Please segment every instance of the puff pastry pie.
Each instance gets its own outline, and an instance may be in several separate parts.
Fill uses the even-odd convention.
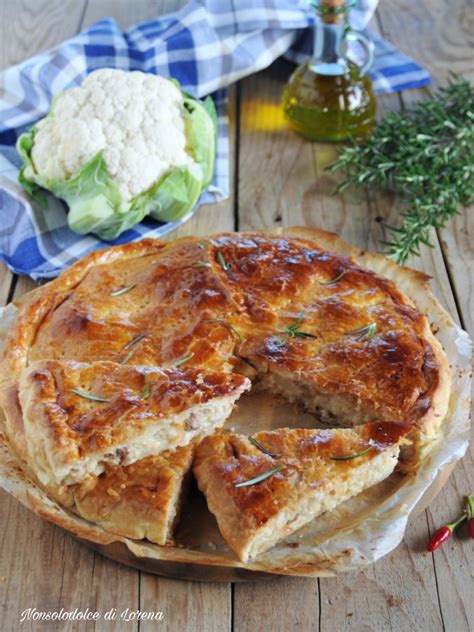
[[[135,539],[147,539],[162,546],[172,539],[173,529],[179,517],[184,498],[187,490],[194,448],[192,443],[182,447],[140,460],[128,466],[116,466],[109,468],[100,476],[91,478],[79,486],[73,486],[75,510],[84,518],[100,525],[105,529],[123,536]]]
[[[222,535],[241,560],[245,562],[266,550],[324,512],[332,510],[346,500],[385,479],[394,469],[398,459],[400,438],[408,431],[409,426],[392,422],[368,423],[355,429],[324,430],[288,429],[258,433],[250,438],[235,434],[218,434],[205,438],[197,447],[193,470],[200,489],[206,496],[209,508],[216,517]]]
[[[130,366],[107,362],[84,363],[45,360],[32,363],[22,374],[19,383],[19,399],[23,414],[26,440],[31,463],[40,481],[46,485],[67,485],[79,482],[88,476],[101,474],[108,465],[119,464],[128,465],[138,460],[187,444],[197,436],[209,434],[223,423],[230,413],[234,402],[250,384],[248,379],[236,374],[214,373],[191,368],[167,368]]]
[[[238,396],[252,383],[302,405],[332,427],[357,427],[356,432],[337,435],[357,443],[373,422],[397,422],[411,443],[401,447],[406,468],[412,467],[433,441],[447,411],[450,388],[450,366],[425,317],[392,281],[357,264],[352,257],[330,251],[335,235],[300,228],[297,235],[275,235],[259,233],[221,234],[208,238],[185,238],[169,244],[150,239],[93,252],[25,300],[6,342],[0,369],[0,398],[7,420],[7,434],[11,445],[36,478],[61,502],[118,531],[130,514],[117,508],[113,518],[102,519],[105,479],[125,477],[128,488],[136,475],[138,489],[153,472],[148,460],[170,452],[212,432],[224,422]],[[399,448],[394,444],[350,465],[325,462],[331,473],[350,472],[350,490],[359,490],[389,474]],[[243,558],[261,549],[246,526],[240,543],[231,543]],[[281,473],[254,487],[265,491],[281,481],[288,485],[305,477],[298,473],[290,480]],[[147,523],[135,532],[162,543],[166,527],[160,528],[157,536]],[[222,491],[214,490],[215,498],[224,498],[229,485],[222,480]],[[195,469],[206,492],[204,465]],[[321,501],[317,511],[330,509],[334,500]],[[208,447],[227,440],[209,439]],[[281,444],[288,440],[288,431],[282,431]],[[165,510],[170,525],[174,511]],[[370,261],[369,253],[357,258]]]

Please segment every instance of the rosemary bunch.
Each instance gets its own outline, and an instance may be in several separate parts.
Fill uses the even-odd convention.
[[[447,86],[428,99],[417,104],[413,109],[400,113],[387,113],[376,126],[370,136],[362,142],[342,149],[338,159],[327,168],[333,171],[343,168],[347,177],[336,190],[341,192],[352,186],[367,185],[396,191],[403,194],[407,202],[407,210],[403,212],[400,226],[386,226],[391,234],[391,241],[382,242],[389,246],[388,255],[402,263],[412,254],[419,255],[420,243],[430,245],[430,229],[444,227],[448,219],[457,213],[459,205],[467,204],[474,196],[474,89],[468,81],[457,75],[452,75]]]

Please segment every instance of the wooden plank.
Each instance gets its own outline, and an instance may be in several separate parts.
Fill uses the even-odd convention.
[[[144,573],[140,573],[139,610],[149,612],[159,610],[163,611],[166,625],[183,631],[201,629],[218,632],[230,629],[231,613],[231,599],[230,586],[226,584],[202,584],[176,581],[157,577]],[[85,17],[85,25],[90,23],[109,13],[116,17],[121,27],[125,28],[133,23],[175,10],[184,4],[186,0],[176,1],[171,0],[134,3],[124,3],[123,11],[117,12],[117,3],[113,0],[93,0],[89,4]],[[174,239],[188,235],[204,235],[221,231],[233,230],[233,193],[231,197],[221,203],[203,206],[194,217],[177,231],[173,232],[167,239]],[[231,90],[229,99],[230,119],[230,156],[234,157],[235,139],[234,111],[235,107],[235,91]],[[140,625],[141,632],[156,630],[156,623],[144,620]],[[230,164],[230,173],[233,174],[234,167],[232,158]],[[231,179],[231,191],[234,186]]]
[[[86,27],[98,20],[109,16],[114,18],[121,28],[126,28],[136,23],[157,17],[161,15],[175,11],[186,3],[186,0],[141,0],[133,2],[129,2],[120,0],[88,0],[87,6],[87,10],[84,16],[83,27]]]
[[[338,624],[343,624],[345,612],[347,627],[359,625],[375,630],[390,628],[407,632],[417,626],[423,630],[443,630],[443,625],[438,600],[436,581],[431,556],[424,554],[423,549],[428,536],[427,513],[422,514],[410,520],[404,540],[395,551],[380,560],[371,568],[360,574],[345,575],[335,580],[323,580],[322,587],[330,595],[345,595],[350,598],[337,597],[331,608],[322,595],[322,629],[337,629]],[[394,225],[399,218],[401,203],[394,195],[379,193],[369,195],[365,212],[369,230],[363,243],[358,241],[359,245],[374,251],[381,249],[380,240],[386,237],[380,220]],[[419,259],[411,259],[408,264],[433,276],[433,289],[440,300],[448,307],[455,308],[449,288],[441,254],[439,247],[435,249],[423,248]],[[390,95],[378,99],[379,116],[385,111],[399,109],[400,101],[397,95]],[[445,278],[445,284],[439,282],[439,278]]]
[[[420,600],[410,583],[413,578],[418,576],[421,586],[430,576],[430,555],[423,553],[429,534],[441,525],[453,519],[462,509],[461,504],[463,496],[469,493],[472,483],[472,452],[459,463],[444,489],[426,513],[428,523],[424,522],[421,516],[411,523],[407,533],[414,546],[408,548],[409,555],[419,568],[415,576],[410,571],[399,577],[408,597],[405,601],[400,613],[405,614],[408,606],[414,608],[414,614],[419,620],[438,610],[438,603],[432,603],[428,606],[426,600]],[[468,556],[468,543],[461,547],[454,539],[450,544],[434,555],[432,561],[435,574],[442,620],[446,630],[469,630],[473,612],[465,578],[470,576]],[[436,231],[433,235],[434,248],[422,247],[420,258],[411,258],[407,264],[426,272],[433,277],[431,284],[436,295],[440,301],[459,323],[459,317]],[[376,215],[384,218],[387,223],[394,224],[398,219],[403,203],[395,200],[391,203],[391,196],[377,193],[374,197]],[[405,105],[414,97],[404,96]],[[430,624],[426,629],[432,629],[434,624]],[[392,103],[390,109],[394,109],[396,104]],[[392,580],[393,572],[387,575]]]
[[[157,577],[144,573],[140,573],[140,584],[138,608],[142,611],[152,612],[158,609],[163,611],[166,624],[182,631],[198,629],[203,626],[211,632],[230,629],[231,610],[230,587],[226,584],[202,584],[175,581]],[[116,1],[101,2],[90,2],[85,17],[85,24],[89,24],[99,18],[110,13],[116,17],[121,27],[125,28],[135,22],[147,19],[176,9],[185,2],[173,2],[173,0],[124,4],[123,12],[116,12]],[[233,195],[228,200],[216,205],[203,206],[192,219],[167,238],[174,239],[187,235],[199,234],[204,235],[218,231],[233,230]],[[235,106],[235,94],[232,90],[230,97],[230,111],[231,117],[230,126],[231,156],[234,156],[235,136],[235,127],[233,123],[233,110]],[[142,632],[156,629],[156,623],[143,621],[139,627]],[[230,170],[233,174],[233,164],[231,160]]]
[[[166,623],[181,632],[200,630],[208,632],[223,632],[231,629],[231,590],[229,584],[203,584],[165,579],[142,573],[140,585],[140,610],[145,611],[155,611],[157,607],[164,612]],[[202,206],[191,220],[170,235],[168,239],[174,239],[188,235],[207,235],[222,231],[232,231],[234,222],[233,212],[234,200],[234,161],[236,141],[235,109],[236,105],[236,89],[231,89],[229,95],[229,125],[230,159],[229,163],[230,181],[230,197],[221,203]],[[150,632],[156,629],[156,623],[143,621],[140,626],[140,632]]]
[[[140,600],[140,609],[144,612],[162,611],[164,615],[163,624],[167,630],[183,632],[203,631],[208,632],[225,632],[231,629],[231,596],[229,584],[209,583],[200,583],[160,578],[148,574],[142,573]],[[148,621],[142,621],[140,625],[140,632],[155,632],[159,627],[156,622]]]
[[[2,535],[2,553],[0,561],[0,600],[4,605],[1,613],[0,628],[6,630],[18,629],[20,612],[28,608],[44,610],[87,606],[86,590],[89,585],[95,555],[84,547],[80,547],[62,531],[39,519],[3,491],[0,496],[0,527]],[[49,47],[73,35],[79,27],[86,1],[66,4],[59,0],[44,2],[22,0],[18,2],[7,1],[0,4],[1,32],[0,68],[6,67]],[[17,297],[37,285],[27,278],[19,278],[13,296]],[[2,270],[1,299],[6,299],[7,288],[13,275]],[[80,624],[62,625],[50,626],[50,630],[80,630]],[[34,623],[24,624],[25,629],[34,629]],[[65,558],[69,561],[65,568]]]
[[[419,63],[430,71],[436,83],[443,83],[448,77],[451,70],[473,78],[474,72],[472,49],[472,3],[465,0],[419,0],[415,2],[408,0],[394,0],[390,2],[382,2],[379,6],[379,11],[385,36],[401,50],[412,57]]]
[[[0,52],[0,69],[8,67],[49,48],[75,34],[80,26],[87,0],[81,0],[65,2],[61,0],[3,0],[0,4],[0,23],[1,27]]]
[[[0,528],[3,535],[0,576],[5,577],[5,582],[0,583],[0,598],[5,605],[4,616],[0,629],[15,629],[21,612],[29,608],[35,608],[40,611],[74,610],[74,608],[96,610],[103,614],[112,607],[138,609],[139,575],[137,571],[116,564],[91,551],[71,538],[65,531],[40,519],[6,493],[0,492]],[[13,295],[14,300],[41,284],[26,277],[19,277]],[[138,624],[119,620],[112,623],[101,622],[101,630],[138,630]],[[80,621],[68,624],[62,623],[47,628],[53,630],[93,630],[92,624],[85,627]],[[27,629],[36,629],[33,624]]]
[[[368,630],[376,632],[380,630],[395,630],[399,632],[409,632],[413,629],[439,631],[443,630],[439,609],[435,580],[432,563],[428,556],[420,553],[420,542],[423,544],[427,526],[425,513],[411,521],[404,540],[395,551],[366,569],[358,572],[344,574],[335,578],[321,579],[321,632],[331,632],[335,630]],[[417,627],[412,626],[417,621]]]
[[[381,235],[379,218],[383,216],[388,222],[400,213],[400,202],[390,196],[368,196],[364,191],[353,191],[343,196],[333,196],[332,192],[341,176],[328,174],[323,168],[335,157],[334,147],[322,144],[314,145],[293,137],[284,127],[278,107],[284,79],[288,76],[290,68],[280,63],[264,73],[243,81],[242,92],[239,185],[239,216],[241,229],[263,228],[277,224],[308,224],[332,230],[361,247],[375,249]],[[403,630],[423,623],[422,629],[443,629],[431,556],[419,555],[420,543],[427,538],[427,517],[423,514],[411,521],[406,539],[396,551],[364,572],[344,575],[337,579],[321,579],[321,628],[329,630],[350,626],[366,625],[372,629],[382,629],[386,624]],[[278,585],[274,589],[274,599],[266,601],[262,612],[261,599],[255,597],[255,587],[235,586],[234,621],[265,620],[273,612],[282,612],[277,606],[287,589],[286,583],[280,592]],[[440,247],[433,250],[426,248],[415,266],[436,276],[435,292],[451,311],[455,306],[447,278]],[[299,590],[314,590],[314,580],[300,580]],[[390,107],[399,106],[398,97],[391,97]],[[312,618],[318,614],[309,599]],[[266,590],[263,584],[257,591],[262,593]]]
[[[474,69],[467,17],[468,6],[461,0],[456,0],[448,4],[440,0],[433,0],[410,4],[397,0],[396,4],[382,5],[379,14],[385,35],[407,50],[430,71],[436,84],[445,81],[449,71],[465,74],[472,81],[474,77]],[[474,331],[471,288],[473,283],[473,253],[472,242],[474,235],[473,206],[464,210],[435,237],[447,264],[449,279],[443,277],[439,280],[448,293],[453,289],[454,297],[448,308],[455,319],[462,322],[472,335]],[[474,561],[469,554],[469,542],[456,538],[433,555],[442,615],[446,630],[459,631],[472,629],[474,625],[474,609],[471,596],[472,577],[474,573]],[[464,497],[474,489],[474,447],[471,439],[471,446],[466,455],[456,467],[447,484],[428,510],[429,527],[432,532],[441,525],[451,521],[462,510]],[[408,107],[416,97],[409,93],[403,95],[403,104]],[[409,11],[401,27],[398,17],[400,9]],[[429,51],[425,46],[430,38]]]
[[[474,213],[474,207],[470,206],[451,220],[449,225],[438,233],[450,274],[456,301],[461,313],[461,317],[464,328],[474,337]]]
[[[209,621],[209,629],[224,630],[230,627],[230,587],[226,585],[202,585],[175,582],[144,575],[140,585],[140,573],[114,563],[91,552],[85,547],[75,542],[59,529],[38,519],[6,494],[1,495],[2,516],[8,523],[9,528],[4,528],[4,550],[11,552],[2,557],[0,576],[6,580],[0,583],[0,595],[7,608],[2,629],[13,628],[21,609],[27,604],[40,610],[70,609],[72,604],[82,609],[88,607],[103,613],[114,606],[121,612],[125,608],[157,611],[156,593],[159,592],[159,609],[163,610],[168,625],[193,628],[203,621]],[[182,2],[163,1],[131,3],[123,2],[96,2],[92,0],[88,4],[82,25],[87,25],[107,15],[112,15],[124,29],[132,23],[175,9]],[[233,199],[220,204],[205,206],[193,220],[180,230],[180,234],[204,234],[218,230],[231,230],[233,226]],[[111,624],[101,623],[100,630],[137,630],[138,624],[117,621]],[[22,276],[15,287],[15,298],[39,285]],[[50,582],[41,582],[46,560],[51,560],[51,565],[55,570]],[[85,629],[76,624],[59,628],[65,630]],[[207,615],[208,605],[212,605],[213,614],[211,620]],[[59,41],[76,30],[71,28],[71,33],[57,35]],[[23,525],[20,533],[14,529],[18,521]],[[34,31],[36,15],[30,18]],[[27,54],[32,54],[38,50],[32,47]],[[235,96],[231,96],[231,110],[235,101]],[[143,623],[141,628],[146,630],[150,624]],[[5,295],[9,291],[5,280]],[[235,139],[231,131],[231,143]],[[62,576],[61,584],[56,580]],[[41,537],[41,546],[37,545]]]
[[[410,519],[404,540],[396,550],[362,573],[350,574],[335,579],[321,580],[322,630],[336,629],[345,622],[346,627],[361,625],[374,630],[389,628],[403,631],[418,626],[422,629],[442,630],[442,620],[438,602],[436,581],[430,556],[420,554],[428,536],[426,514]],[[381,227],[381,219],[390,224],[395,224],[400,214],[401,202],[388,193],[368,194],[367,204],[361,211],[361,219],[366,221],[361,235],[354,234],[353,241],[362,247],[375,251],[381,250],[380,239],[386,237]],[[441,253],[439,247],[434,249],[424,248],[420,258],[410,260],[408,264],[433,276],[433,289],[440,300],[448,307],[455,308],[449,288]],[[401,106],[397,94],[378,99],[379,116],[386,110],[396,110]],[[326,164],[324,160],[319,164],[321,173]],[[354,192],[348,192],[343,197],[351,197]],[[445,283],[440,283],[439,278],[445,278]],[[335,599],[333,595],[346,595]]]
[[[319,602],[320,596],[317,579],[293,578],[279,578],[274,580],[262,581],[257,583],[239,584],[234,584],[234,608],[233,613],[234,629],[238,632],[254,631],[259,632],[266,632],[270,630],[274,632],[297,630],[307,631],[319,629],[320,611]]]
[[[29,607],[42,611],[78,608],[83,611],[88,607],[103,613],[113,606],[136,609],[138,605],[139,575],[137,571],[124,568],[99,556],[73,540],[62,530],[39,519],[9,496],[2,493],[0,499],[1,506],[0,519],[3,535],[0,574],[4,579],[0,584],[0,598],[4,604],[1,629],[17,629],[20,612]],[[7,66],[69,37],[79,29],[86,2],[66,3],[56,1],[47,3],[29,2],[2,3],[2,48],[2,65]],[[26,277],[19,277],[14,295],[15,299],[39,285]],[[50,630],[92,630],[94,626],[77,623],[49,625]],[[110,626],[102,622],[101,630],[132,630],[138,628],[138,624],[118,621]],[[28,624],[27,629],[36,629],[35,624]]]
[[[280,62],[262,73],[249,77],[241,82],[241,91],[238,183],[239,215],[239,230],[260,229],[273,225],[310,224],[315,207],[323,209],[322,199],[326,185],[324,181],[316,181],[313,148],[311,144],[292,135],[285,128],[279,105],[283,77],[288,76],[291,66]],[[235,584],[234,589],[234,626],[236,630],[292,630],[298,625],[303,630],[317,629],[320,615],[318,579],[283,578],[273,581],[248,584]]]

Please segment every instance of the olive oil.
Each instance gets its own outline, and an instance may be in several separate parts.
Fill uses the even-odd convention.
[[[367,76],[361,77],[358,68],[351,63],[346,74],[333,76],[314,73],[307,63],[296,70],[285,89],[283,101],[283,109],[290,126],[294,131],[311,140],[330,141],[343,141],[350,137],[356,138],[366,136],[371,130],[375,116],[376,105],[370,81]]]
[[[321,0],[321,4],[316,6],[316,15],[313,58],[297,68],[290,78],[284,90],[282,106],[286,120],[294,131],[311,140],[328,141],[342,141],[352,137],[356,138],[365,136],[370,132],[375,118],[376,104],[370,80],[366,73],[373,60],[373,45],[362,33],[348,30],[345,18],[350,6],[341,0]],[[367,54],[367,59],[362,69],[347,59],[345,53],[348,38],[356,40],[364,46]]]

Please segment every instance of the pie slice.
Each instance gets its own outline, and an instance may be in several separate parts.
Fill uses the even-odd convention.
[[[172,451],[166,451],[157,456],[147,457],[127,466],[113,466],[97,477],[92,478],[77,486],[75,493],[75,509],[80,516],[101,526],[106,530],[122,536],[137,539],[145,538],[162,546],[171,540],[174,527],[178,520],[183,499],[187,490],[194,448],[193,443]]]
[[[90,364],[53,360],[43,360],[35,363],[23,371],[20,380],[19,391],[30,463],[38,478],[45,485],[68,485],[82,481],[88,476],[101,474],[108,465],[128,465],[138,460],[186,445],[197,436],[204,436],[223,424],[231,412],[234,402],[250,385],[249,380],[241,376],[222,372],[214,373],[190,367],[161,368],[123,365],[105,361]]]
[[[257,433],[251,438],[235,434],[217,434],[205,438],[197,447],[193,469],[199,487],[206,497],[209,509],[215,516],[224,539],[242,561],[246,561],[265,551],[325,511],[333,510],[336,506],[389,476],[397,463],[400,439],[411,429],[409,425],[392,422],[375,422],[353,429],[322,430],[286,429]]]

